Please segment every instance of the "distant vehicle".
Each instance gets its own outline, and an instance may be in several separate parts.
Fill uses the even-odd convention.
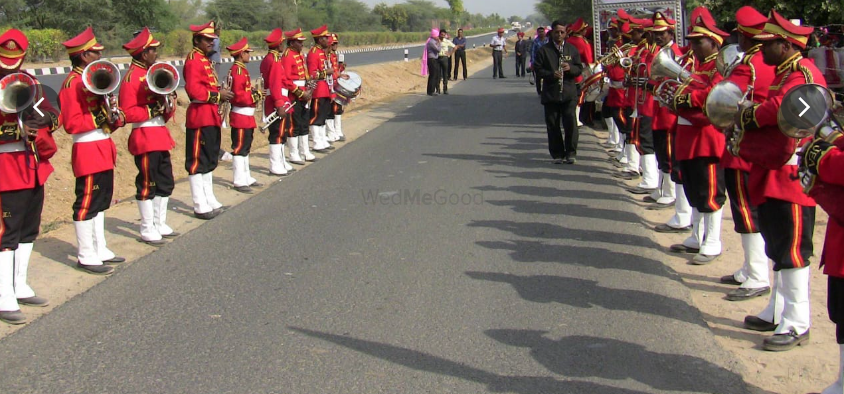
[[[515,21],[511,23],[511,30],[516,31],[520,30],[522,27],[520,22]]]

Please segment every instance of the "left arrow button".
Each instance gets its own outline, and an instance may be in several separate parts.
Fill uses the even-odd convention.
[[[44,98],[42,96],[34,105],[33,107],[38,114],[42,117],[44,116],[44,113],[38,108],[40,104],[44,101]]]

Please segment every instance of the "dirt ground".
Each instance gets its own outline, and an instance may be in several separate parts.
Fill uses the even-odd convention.
[[[761,349],[762,340],[771,334],[752,331],[742,328],[744,316],[761,312],[767,304],[768,296],[758,297],[752,300],[733,302],[725,300],[726,293],[737,287],[718,283],[722,275],[732,274],[741,267],[743,260],[743,251],[739,234],[733,232],[733,220],[728,204],[724,211],[722,226],[723,251],[721,256],[711,264],[700,266],[688,264],[692,255],[675,254],[668,251],[670,244],[682,242],[689,234],[668,234],[653,232],[656,242],[663,247],[665,263],[679,274],[690,290],[695,305],[700,311],[720,344],[735,354],[745,367],[744,376],[749,383],[774,393],[789,394],[800,394],[821,391],[836,379],[838,368],[838,349],[835,339],[834,326],[829,320],[826,308],[827,278],[818,267],[818,261],[822,248],[828,215],[818,207],[814,237],[814,250],[816,257],[812,258],[810,290],[812,323],[810,343],[786,352],[769,352]],[[643,226],[650,228],[668,221],[673,214],[673,210],[651,210],[641,209]],[[607,132],[593,131],[603,141],[607,136]],[[648,204],[643,202],[635,202],[638,207],[645,208]],[[628,181],[623,184],[634,186],[638,181]],[[633,198],[641,201],[641,196]]]
[[[718,260],[707,266],[690,266],[686,257],[666,252],[670,244],[682,241],[684,234],[654,234],[656,241],[665,249],[664,262],[678,272],[691,291],[694,304],[699,309],[719,342],[743,363],[745,380],[772,393],[796,394],[818,392],[835,379],[838,357],[833,328],[826,314],[826,279],[817,268],[817,258],[813,259],[811,286],[812,327],[810,344],[784,353],[761,351],[761,341],[767,335],[742,329],[743,316],[761,311],[767,301],[766,297],[740,302],[725,301],[723,295],[733,287],[719,284],[718,277],[733,272],[740,267],[743,255],[739,236],[732,231],[732,219],[728,208],[725,212],[722,233],[724,252]],[[70,166],[70,137],[60,130],[55,135],[60,148],[52,161],[57,170],[47,183],[42,236],[36,243],[30,270],[31,286],[52,302],[48,308],[23,308],[30,320],[38,318],[105,279],[75,270],[75,235],[71,221],[74,180]],[[426,78],[419,76],[419,64],[417,60],[348,68],[360,74],[364,82],[363,93],[344,115],[344,130],[349,140],[337,145],[339,149],[394,116],[376,105],[405,94],[425,94]],[[113,135],[119,151],[115,183],[115,198],[120,201],[107,212],[108,246],[128,259],[128,264],[154,251],[153,247],[137,242],[138,212],[133,200],[135,165],[126,149],[129,130],[123,128]],[[177,231],[184,233],[205,223],[192,217],[189,189],[184,180],[184,113],[186,102],[183,93],[176,119],[167,124],[178,146],[172,153],[177,184],[167,222]],[[231,189],[230,164],[224,162],[215,173],[217,196],[225,205],[235,205],[250,198]],[[267,176],[268,165],[266,139],[257,135],[254,143],[252,164],[254,177],[266,184],[285,179]],[[643,209],[646,203],[634,203],[633,211],[641,212],[643,223],[647,228],[665,222],[672,214],[671,210],[651,211]],[[489,66],[492,61],[487,47],[467,52],[470,74]],[[815,234],[815,254],[820,255],[827,216],[819,209]],[[22,327],[0,324],[0,339]],[[583,132],[593,132],[603,140],[607,133],[583,128]],[[229,136],[224,132],[224,147],[229,145]],[[298,172],[289,176],[308,176]]]

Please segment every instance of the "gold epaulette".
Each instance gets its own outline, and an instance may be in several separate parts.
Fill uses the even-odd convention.
[[[805,83],[808,84],[813,84],[814,82],[814,78],[812,72],[806,66],[798,64],[800,62],[796,62],[797,66],[796,68],[802,73],[805,79]]]

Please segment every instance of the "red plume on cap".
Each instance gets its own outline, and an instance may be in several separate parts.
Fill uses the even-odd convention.
[[[674,30],[676,21],[666,17],[663,13],[659,12],[655,12],[652,18],[653,26],[653,31],[658,32],[663,32],[669,30]]]
[[[699,7],[694,10],[696,11],[700,9],[697,14],[697,18],[693,22],[692,31],[685,38],[696,38],[707,37],[715,41],[720,45],[723,44],[724,39],[730,35],[717,27],[714,19],[706,8],[702,7]]]
[[[752,38],[756,35],[761,33],[768,18],[751,6],[742,6],[736,13],[736,21],[738,25],[736,29],[742,34],[748,37]]]
[[[4,69],[16,69],[22,62],[28,48],[28,40],[24,33],[16,29],[10,29],[1,35],[0,36],[0,66]]]
[[[629,21],[632,19],[630,15],[623,9],[618,9],[617,12],[618,18],[623,21]]]

